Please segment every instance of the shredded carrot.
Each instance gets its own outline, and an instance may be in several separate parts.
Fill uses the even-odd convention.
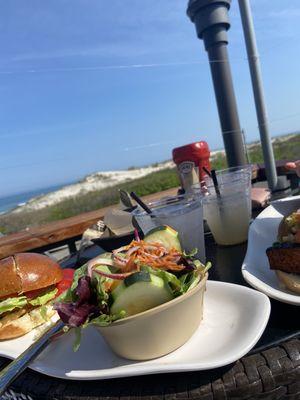
[[[157,268],[165,270],[179,271],[185,268],[185,266],[179,263],[181,257],[181,253],[176,250],[175,247],[167,250],[160,242],[147,243],[142,240],[140,241],[133,240],[126,248],[127,252],[129,252],[131,248],[135,251],[130,252],[129,258],[127,260],[126,265],[122,269],[123,272],[129,272],[134,270],[139,269],[139,264],[142,263],[146,264],[153,268]]]

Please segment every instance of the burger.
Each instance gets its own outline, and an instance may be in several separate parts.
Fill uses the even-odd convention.
[[[280,282],[289,290],[300,295],[300,209],[283,218],[279,225],[278,231],[277,242],[271,247],[266,250],[267,255],[269,260],[270,268],[275,271]]]
[[[52,308],[51,302],[57,295],[59,291],[58,285],[62,281],[63,273],[60,267],[55,261],[44,255],[32,253],[20,253],[0,260],[0,340],[16,338],[29,332],[36,327],[50,320],[56,311]]]

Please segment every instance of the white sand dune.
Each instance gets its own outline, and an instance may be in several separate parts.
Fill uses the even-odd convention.
[[[87,176],[80,182],[66,186],[56,191],[33,198],[26,203],[19,206],[13,210],[9,213],[16,213],[41,209],[50,206],[54,205],[66,199],[71,198],[77,195],[107,188],[108,187],[116,186],[122,183],[132,181],[158,171],[169,168],[173,168],[175,165],[171,160],[166,162],[160,163],[156,166],[152,166],[130,170],[126,170],[102,172],[98,172]]]

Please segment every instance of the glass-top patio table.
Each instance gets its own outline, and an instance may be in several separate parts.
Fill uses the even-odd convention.
[[[271,300],[271,315],[266,330],[254,349],[240,360],[225,367],[205,371],[173,373],[94,381],[74,381],[52,378],[27,369],[13,384],[10,389],[14,393],[21,393],[33,399],[127,399],[186,399],[190,398],[210,400],[215,399],[300,399],[300,339],[300,314],[299,307]],[[247,248],[247,243],[229,247],[221,247],[216,245],[211,235],[206,234],[206,245],[207,259],[212,261],[214,266],[211,270],[209,279],[234,283],[247,286],[241,275],[241,267]],[[81,263],[101,253],[102,249],[95,245],[88,248],[82,255]],[[64,268],[74,266],[75,256],[67,258],[62,264]],[[7,363],[8,359],[0,358],[2,368]]]

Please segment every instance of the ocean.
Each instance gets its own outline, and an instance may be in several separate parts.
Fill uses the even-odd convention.
[[[18,206],[19,205],[23,204],[30,200],[32,198],[41,195],[46,194],[59,189],[66,185],[67,184],[60,184],[62,185],[57,185],[39,189],[34,190],[22,193],[12,195],[0,198],[0,213],[2,213],[10,210]]]

